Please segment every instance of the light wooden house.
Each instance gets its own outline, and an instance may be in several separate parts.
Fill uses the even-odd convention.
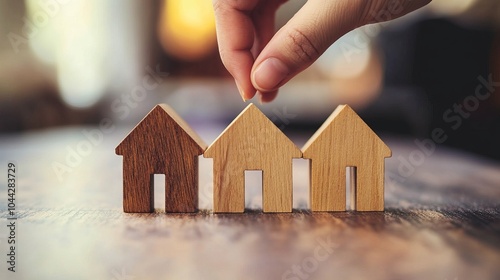
[[[303,147],[303,157],[311,160],[310,165],[310,203],[312,211],[346,211],[346,167],[354,167],[355,188],[352,190],[351,201],[356,211],[384,211],[384,176],[385,158],[391,157],[391,151],[384,143],[348,105],[340,105],[330,116],[320,128]]]
[[[213,158],[214,186],[214,212],[244,212],[244,198],[245,170],[262,170],[263,184],[263,212],[292,212],[292,159],[302,157],[300,149],[287,137],[253,104],[249,104],[240,114],[205,151],[204,157]]]

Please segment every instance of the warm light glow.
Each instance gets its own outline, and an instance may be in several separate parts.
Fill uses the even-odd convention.
[[[160,40],[164,48],[171,55],[186,60],[194,60],[202,58],[212,52],[216,45],[215,20],[211,1],[207,0],[165,0],[160,17],[159,28],[159,32]]]
[[[429,8],[434,11],[438,13],[451,16],[456,15],[458,15],[466,11],[474,5],[477,1],[478,0],[452,0],[454,1],[446,0],[434,0],[429,4]]]
[[[342,37],[331,47],[327,51],[320,61],[319,65],[323,72],[328,76],[331,81],[331,86],[337,100],[354,105],[359,107],[363,107],[377,97],[382,86],[383,70],[380,57],[373,47],[372,38],[377,35],[380,28],[372,25],[370,30],[360,29],[351,32]]]
[[[344,56],[338,56],[333,59],[331,63],[331,70],[333,75],[338,78],[354,78],[360,76],[367,68],[371,58],[372,53],[370,48],[366,47],[364,48],[360,48],[355,55],[352,55],[349,60]]]
[[[363,28],[358,29],[351,32],[342,37],[330,47],[318,61],[318,65],[324,74],[330,77],[345,78],[351,78],[359,76],[368,66],[370,60],[371,50],[370,46],[372,38],[376,36],[381,28],[375,26],[368,31]]]

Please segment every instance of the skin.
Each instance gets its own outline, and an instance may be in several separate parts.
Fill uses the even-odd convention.
[[[261,102],[271,102],[276,96],[279,88],[296,75],[308,67],[324,53],[329,46],[346,33],[358,27],[372,23],[394,19],[402,16],[428,4],[432,0],[308,0],[300,10],[279,30],[275,33],[274,26],[276,11],[287,0],[213,0],[219,49],[221,58],[226,68],[234,78],[239,91],[244,101],[250,99],[259,94]]]

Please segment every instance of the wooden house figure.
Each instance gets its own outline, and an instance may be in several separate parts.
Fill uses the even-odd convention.
[[[355,187],[351,196],[351,203],[354,210],[361,211],[384,211],[384,176],[385,158],[391,157],[391,151],[360,117],[347,105],[340,105],[336,109],[314,135],[309,140],[302,149],[304,158],[311,159],[310,166],[310,203],[312,211],[346,211],[346,167],[355,167]]]
[[[214,185],[214,213],[239,213],[244,212],[245,194],[245,170],[262,170],[263,206],[263,212],[292,212],[292,168],[293,158],[300,158],[302,154],[299,148],[285,135],[253,104],[249,104],[240,114],[205,151],[204,157],[213,159]]]
[[[165,202],[166,212],[196,212],[198,202],[198,155],[202,154],[206,147],[201,139],[168,105],[160,104],[153,108],[143,120],[134,128],[116,148],[116,155],[123,155],[123,203],[124,211],[129,213],[152,212],[154,208],[154,190],[153,186],[154,174],[165,174]]]

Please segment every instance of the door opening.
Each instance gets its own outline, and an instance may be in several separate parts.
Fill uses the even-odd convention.
[[[263,205],[262,200],[263,202],[263,181],[262,170],[245,170],[245,208],[255,210],[262,210]]]
[[[356,178],[357,174],[357,168],[354,166],[347,166],[346,169],[346,209],[351,210],[355,210],[356,208],[356,193],[357,185],[356,187],[357,182]]]
[[[152,176],[151,174],[152,186],[153,184],[151,202],[153,203],[153,207],[154,209],[158,208],[162,210],[164,213],[165,209],[165,181],[166,179],[165,174],[153,174]]]

